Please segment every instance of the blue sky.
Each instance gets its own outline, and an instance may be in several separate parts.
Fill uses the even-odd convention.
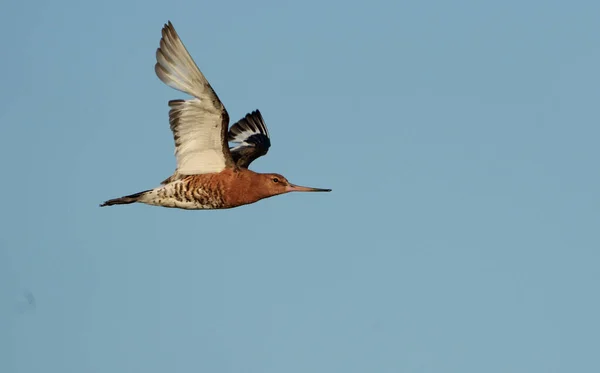
[[[0,95],[0,164],[3,173],[0,254],[0,371],[10,373],[65,372],[258,372],[263,373],[328,372],[595,372],[600,370],[599,227],[600,45],[599,2],[531,1],[285,2],[111,1],[10,2],[0,15],[3,52]],[[186,96],[164,85],[154,74],[154,57],[163,23],[172,20],[184,43],[235,120],[260,108],[273,138],[271,152],[251,165],[258,172],[280,172],[294,183],[334,189],[328,194],[289,194],[226,211],[185,211],[138,205],[98,208],[104,200],[154,187],[174,170],[173,142],[168,123],[168,100]],[[22,307],[27,291],[35,296],[36,307]]]

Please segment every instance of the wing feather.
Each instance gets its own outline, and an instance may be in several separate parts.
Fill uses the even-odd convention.
[[[227,139],[229,116],[224,106],[205,77],[199,69],[183,44],[170,21],[163,27],[161,41],[156,53],[156,60],[155,71],[159,79],[167,85],[192,96],[190,100],[173,100],[169,102],[170,109],[169,114],[170,125],[174,136],[177,165],[175,175],[186,175],[212,173],[217,173],[228,167],[233,167],[234,163],[229,150]]]
[[[254,160],[267,153],[271,145],[269,133],[260,111],[255,110],[237,122],[230,128],[228,136],[228,141],[237,144],[237,145],[230,149],[232,157],[238,167],[247,168]]]

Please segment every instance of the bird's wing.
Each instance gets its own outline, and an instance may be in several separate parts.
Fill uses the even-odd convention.
[[[260,111],[256,110],[248,114],[243,118],[234,124],[229,130],[228,141],[236,144],[238,144],[230,149],[232,157],[238,167],[248,168],[251,162],[261,156],[266,155],[271,145],[269,134]]]
[[[187,100],[173,100],[169,102],[170,109],[169,114],[170,126],[174,136],[177,165],[176,175],[186,175],[212,173],[216,173],[234,165],[229,149],[227,139],[227,131],[229,120],[228,113],[209,83],[197,66],[183,44],[170,21],[163,28],[159,48],[157,49],[155,71],[161,81],[173,88],[191,95],[194,98]]]

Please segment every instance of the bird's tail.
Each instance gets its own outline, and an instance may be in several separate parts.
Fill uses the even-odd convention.
[[[100,207],[116,205],[123,204],[129,204],[137,202],[140,198],[141,197],[150,190],[146,190],[146,191],[141,192],[130,195],[108,200],[101,204]]]

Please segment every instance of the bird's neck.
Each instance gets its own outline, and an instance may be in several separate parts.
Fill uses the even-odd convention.
[[[226,170],[222,172],[225,177],[222,179],[227,182],[222,184],[223,190],[223,194],[226,205],[230,207],[234,207],[253,203],[270,196],[270,195],[262,186],[260,174],[254,172],[250,170],[241,168],[236,170]]]

